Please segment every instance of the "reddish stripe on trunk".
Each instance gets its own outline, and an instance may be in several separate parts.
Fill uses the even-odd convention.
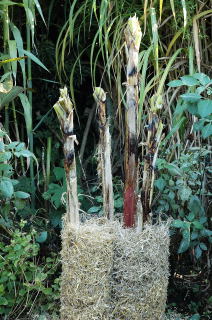
[[[135,223],[135,219],[136,205],[135,207],[136,202],[134,189],[136,189],[132,186],[128,186],[125,191],[124,194],[124,227],[130,228],[128,227],[133,227]]]

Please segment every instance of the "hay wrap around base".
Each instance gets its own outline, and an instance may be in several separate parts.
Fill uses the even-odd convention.
[[[108,320],[112,319],[141,320],[158,320],[163,319],[164,315],[167,292],[169,269],[168,259],[169,255],[169,242],[168,225],[147,225],[142,232],[138,233],[132,229],[123,229],[118,222],[110,222],[105,220],[97,219],[85,223],[77,228],[67,224],[63,230],[62,234],[63,246],[61,254],[63,266],[61,288],[61,320]]]

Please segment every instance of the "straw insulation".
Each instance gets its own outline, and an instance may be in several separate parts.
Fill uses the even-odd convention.
[[[61,289],[61,320],[82,320],[103,319],[107,320],[111,319],[150,320],[161,320],[164,316],[169,272],[168,264],[169,246],[168,225],[162,225],[146,226],[141,233],[137,233],[132,229],[123,229],[118,222],[110,222],[97,219],[86,223],[77,228],[67,224],[64,229],[62,235],[63,239],[62,260],[63,267]]]

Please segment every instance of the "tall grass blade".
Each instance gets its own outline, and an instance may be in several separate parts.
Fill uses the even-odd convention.
[[[43,14],[40,4],[38,0],[33,0],[38,11],[45,25],[46,25],[46,22],[44,17]]]
[[[34,55],[30,52],[25,50],[23,50],[23,52],[27,57],[33,61],[42,68],[48,72],[49,72],[49,71],[41,61]]]
[[[158,42],[159,38],[158,33],[158,29],[156,17],[156,13],[155,8],[152,8],[150,9],[151,21],[152,34],[153,40],[153,47],[154,57],[155,63],[156,73],[157,75],[159,71],[158,56]]]
[[[181,0],[183,10],[184,22],[184,29],[187,25],[187,14],[186,1],[185,0]]]
[[[29,102],[28,98],[25,94],[21,93],[20,92],[19,97],[21,101],[22,106],[24,110],[24,115],[26,126],[28,137],[31,134],[32,130],[32,108]]]
[[[24,56],[23,47],[23,40],[19,29],[11,22],[10,23],[10,28],[13,34],[16,44],[18,52],[19,57],[20,57]],[[26,74],[25,61],[24,59],[20,59],[19,62],[21,67],[23,79],[23,86],[26,87]]]
[[[11,62],[13,77],[15,81],[15,85],[16,83],[17,67],[17,60],[15,60],[17,56],[17,55],[16,41],[14,40],[10,40],[8,41],[9,49],[9,53],[10,57],[13,61]]]

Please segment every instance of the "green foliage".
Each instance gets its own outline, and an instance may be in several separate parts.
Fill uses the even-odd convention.
[[[25,205],[27,200],[30,196],[28,192],[19,191],[18,188],[19,181],[16,179],[15,174],[18,167],[18,161],[22,157],[29,158],[34,156],[30,151],[26,149],[25,144],[16,141],[12,142],[9,141],[5,144],[4,140],[8,139],[6,133],[0,130],[0,139],[1,137],[0,146],[0,196],[1,206],[0,213],[2,217],[0,223],[4,223],[4,219],[7,219],[10,211],[13,209],[17,211],[23,209]]]
[[[209,250],[209,245],[212,241],[212,231],[209,230],[209,220],[203,207],[201,198],[212,195],[202,186],[202,181],[205,170],[210,170],[210,167],[205,165],[206,158],[209,154],[208,150],[191,151],[192,152],[184,154],[182,153],[179,159],[169,163],[163,159],[158,159],[157,166],[161,176],[155,181],[155,185],[159,193],[159,200],[156,209],[157,212],[166,213],[167,215],[171,214],[174,219],[172,223],[173,228],[179,229],[182,237],[180,245],[178,249],[178,253],[182,253],[190,249],[194,249],[195,258],[199,259],[205,251]]]
[[[187,111],[198,118],[198,121],[194,123],[193,130],[196,131],[200,131],[203,139],[209,138],[212,134],[212,99],[208,99],[212,93],[212,80],[206,75],[202,73],[194,73],[196,74],[181,77],[180,80],[174,80],[168,83],[169,87],[175,87],[186,86],[190,88],[186,93],[181,95],[181,100],[178,104],[175,111],[175,116],[180,114],[183,112]],[[206,98],[200,94],[204,94],[207,98]]]
[[[7,235],[7,240],[6,245],[1,236],[0,239],[0,271],[1,275],[0,280],[0,314],[2,317],[7,315],[12,317],[12,315],[19,316],[23,313],[29,312],[30,314],[35,310],[41,310],[52,311],[56,310],[55,304],[59,297],[59,280],[56,275],[56,272],[58,268],[58,261],[57,256],[52,253],[49,257],[43,259],[42,263],[38,263],[39,245],[35,241],[37,235],[34,230],[28,233],[22,231],[27,221],[22,221],[19,227]]]

